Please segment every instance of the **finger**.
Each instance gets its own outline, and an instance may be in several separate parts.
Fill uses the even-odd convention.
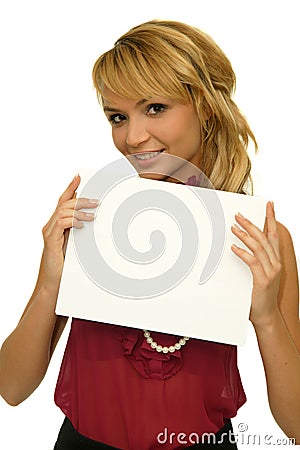
[[[66,209],[64,210],[60,210],[59,212],[53,220],[54,222],[63,219],[73,218],[78,220],[87,221],[91,221],[95,219],[96,215],[95,213],[91,212],[82,211],[78,211],[73,209]]]
[[[65,201],[63,204],[57,206],[57,207],[50,219],[44,228],[45,234],[47,237],[51,233],[56,224],[57,220],[69,217],[72,218],[74,214],[74,212],[79,210],[83,208],[88,209],[95,208],[99,203],[97,199],[91,199],[82,198],[78,199],[73,199]],[[91,213],[82,211],[82,214],[74,216],[79,220],[84,220],[88,221],[90,220],[94,220],[94,216],[90,215]]]
[[[267,253],[270,260],[273,265],[278,262],[277,256],[274,249],[272,244],[264,232],[263,232],[255,225],[249,220],[244,217],[240,214],[236,214],[235,218],[237,222],[254,240],[249,240],[250,250],[255,251],[257,244],[264,248]],[[244,244],[248,246],[247,242]]]
[[[63,203],[59,204],[56,209],[56,211],[65,210],[72,210],[76,209],[77,210],[84,209],[88,209],[96,208],[99,204],[99,200],[97,199],[80,198],[77,199],[75,198],[68,200],[67,200]]]
[[[73,218],[82,221],[92,221],[94,220],[96,216],[95,213],[86,212],[82,211],[78,211],[74,210],[73,213]]]
[[[241,229],[237,225],[233,225],[231,229],[233,233],[240,241],[244,243],[247,247],[253,254],[253,255],[262,266],[265,273],[267,274],[271,274],[273,269],[273,265],[270,258],[268,253],[263,245],[247,233]],[[252,260],[249,259],[250,263]]]
[[[58,203],[59,206],[61,204],[67,200],[74,198],[75,198],[76,194],[76,191],[80,183],[81,179],[79,174],[77,175],[76,175],[63,193],[60,197]]]
[[[266,212],[266,222],[265,231],[268,238],[273,248],[277,258],[279,262],[281,258],[280,253],[280,246],[278,229],[278,225],[276,220],[274,206],[273,202],[269,202],[267,203]]]
[[[62,218],[58,220],[53,228],[53,229],[52,233],[54,238],[56,236],[60,238],[64,232],[64,231],[73,227],[76,228],[80,229],[84,227],[84,224],[76,218],[74,217],[65,217],[67,218]]]
[[[65,231],[72,227],[77,228],[83,228],[84,224],[76,218],[72,216],[59,218],[51,224],[47,224],[43,229],[43,234],[44,240],[46,245],[51,245],[51,242],[57,242],[63,239]]]
[[[267,277],[266,273],[262,265],[255,255],[251,255],[250,253],[234,244],[231,247],[233,252],[248,266],[253,276],[254,281],[255,280],[265,280]]]
[[[97,199],[79,198],[75,200],[75,204],[74,208],[77,210],[79,210],[85,208],[96,208],[99,204],[99,200]]]

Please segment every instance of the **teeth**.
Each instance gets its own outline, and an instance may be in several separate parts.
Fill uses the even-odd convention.
[[[150,159],[156,156],[161,153],[161,151],[157,151],[157,152],[146,153],[137,155],[134,156],[138,159],[144,160],[149,159]]]

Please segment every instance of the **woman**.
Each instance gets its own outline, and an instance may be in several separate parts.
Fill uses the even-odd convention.
[[[112,448],[140,450],[208,447],[213,444],[202,443],[205,433],[213,433],[220,448],[237,448],[232,436],[230,420],[246,400],[238,372],[235,346],[192,339],[181,341],[180,337],[74,319],[55,392],[55,400],[66,416],[55,449]],[[250,183],[250,162],[246,151],[250,138],[256,146],[254,135],[232,99],[235,77],[229,61],[212,39],[195,28],[176,22],[152,21],[134,28],[119,39],[112,50],[101,56],[94,66],[93,80],[105,113],[112,126],[112,136],[117,149],[131,161],[142,175],[158,179],[178,183],[176,166],[169,175],[154,174],[162,154],[179,157],[197,166],[217,189],[245,193]],[[255,329],[266,375],[270,407],[276,421],[286,434],[300,442],[299,426],[300,420],[300,340],[297,272],[292,240],[287,230],[276,221],[273,204],[269,202],[266,209],[265,227],[263,232],[242,216],[237,215],[232,231],[249,250],[234,246],[232,250],[251,270],[253,277],[252,301],[250,319]],[[96,200],[75,197],[81,179],[77,175],[60,198],[56,209],[43,231],[45,245],[36,287],[18,325],[2,346],[0,357],[0,392],[8,403],[15,405],[27,398],[41,382],[67,319],[54,314],[63,265],[67,234],[70,227],[82,228],[84,221],[92,221]],[[169,348],[176,346],[176,351],[159,352],[158,346]],[[194,184],[194,177],[187,177],[186,184]],[[89,214],[81,210],[87,208],[91,210]]]

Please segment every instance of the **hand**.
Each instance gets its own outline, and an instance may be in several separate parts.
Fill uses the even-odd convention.
[[[281,268],[279,244],[278,227],[275,217],[274,208],[272,203],[268,202],[266,208],[266,218],[263,232],[251,222],[239,214],[235,217],[239,226],[235,225],[232,228],[233,234],[237,237],[247,246],[250,252],[235,245],[232,246],[232,251],[249,266],[253,277],[253,286],[250,315],[250,319],[254,326],[270,323],[275,312],[279,310],[277,301],[279,288]]]
[[[56,209],[48,222],[43,228],[44,248],[42,262],[42,267],[44,278],[44,283],[51,288],[58,289],[62,272],[66,247],[70,228],[72,227],[80,229],[84,226],[83,221],[90,221],[94,220],[94,214],[80,211],[83,208],[96,208],[99,203],[97,199],[90,199],[82,198],[76,199],[76,191],[80,183],[80,177],[78,174],[72,181],[64,192],[60,197]]]

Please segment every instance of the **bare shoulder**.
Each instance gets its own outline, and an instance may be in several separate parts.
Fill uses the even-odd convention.
[[[278,301],[279,307],[286,324],[293,339],[300,353],[300,333],[299,310],[299,283],[297,265],[293,242],[291,235],[287,228],[282,223],[277,222],[280,247],[280,254],[282,269]]]

